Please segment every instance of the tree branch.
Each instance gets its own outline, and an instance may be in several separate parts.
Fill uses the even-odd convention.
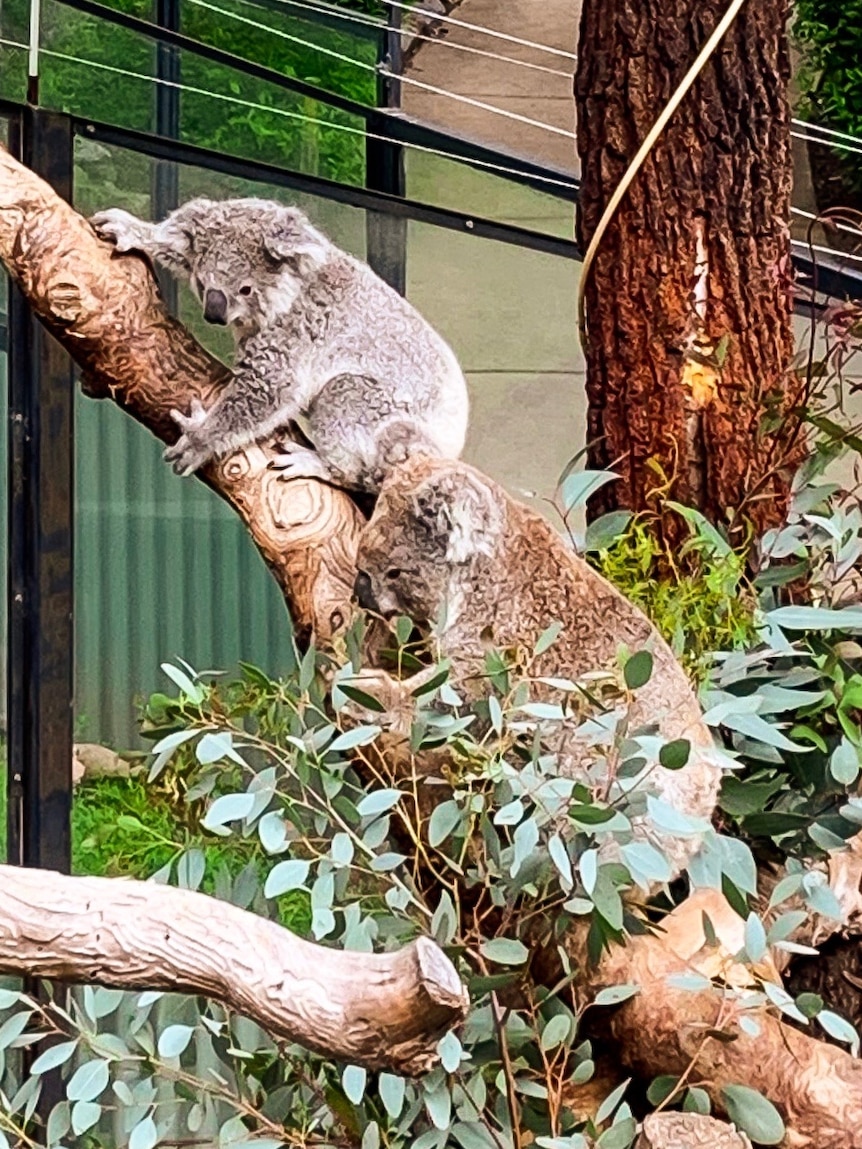
[[[640,985],[640,993],[629,999],[608,1019],[611,1036],[618,1042],[621,1060],[629,1069],[648,1078],[659,1074],[682,1075],[694,1061],[694,1074],[720,1111],[724,1110],[722,1087],[740,1083],[761,1092],[779,1108],[788,1129],[787,1145],[817,1149],[862,1149],[862,1060],[786,1024],[767,1009],[746,1012],[760,1026],[760,1035],[752,1036],[738,1026],[733,1009],[724,1009],[722,991],[713,989],[694,992],[667,984],[672,975],[690,974],[699,968],[700,941],[692,941],[692,925],[701,920],[701,908],[713,917],[717,902],[711,891],[695,894],[662,921],[663,935],[633,937],[625,947],[613,947],[589,979],[592,989],[624,982]],[[726,1040],[711,1035],[721,1017],[730,1018],[720,1026]]]
[[[420,1074],[437,1062],[436,1043],[466,1016],[468,997],[451,962],[432,940],[424,937],[396,952],[378,954],[342,951],[306,942],[273,922],[202,894],[139,881],[67,876],[0,865],[0,969],[3,973],[99,984],[128,990],[145,989],[207,995],[251,1018],[272,1035],[346,1062],[408,1075]]]
[[[170,415],[171,408],[188,409],[194,397],[207,404],[229,373],[165,309],[147,261],[135,255],[118,255],[51,187],[0,147],[0,258],[46,326],[84,371],[84,391],[94,398],[110,398],[162,440],[173,443],[179,433]],[[349,620],[357,536],[364,519],[346,492],[313,480],[284,481],[266,466],[275,451],[271,443],[253,447],[205,467],[200,477],[238,512],[283,591],[301,641],[313,634],[322,643]]]

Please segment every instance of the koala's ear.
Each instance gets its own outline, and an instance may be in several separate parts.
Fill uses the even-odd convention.
[[[197,198],[182,205],[176,209],[158,226],[156,236],[163,250],[159,252],[159,261],[190,273],[194,252],[196,234],[206,227],[213,208],[218,206],[216,202],[208,199]]]
[[[294,208],[283,208],[274,214],[264,231],[263,242],[267,256],[276,263],[284,263],[300,276],[305,276],[314,272],[326,259],[330,248],[329,241],[310,224],[304,213]]]
[[[461,469],[455,469],[432,477],[416,491],[413,500],[415,517],[435,536],[445,542],[447,563],[464,564],[478,554],[493,555],[504,527],[504,508],[497,492],[477,476]]]

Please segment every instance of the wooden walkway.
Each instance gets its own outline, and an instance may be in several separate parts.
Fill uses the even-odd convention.
[[[409,66],[402,92],[402,105],[407,115],[520,157],[544,164],[566,174],[576,174],[572,82],[580,5],[577,0],[465,0],[451,13],[455,19],[557,50],[553,53],[454,24],[445,24],[446,31],[437,41],[423,43]],[[454,95],[448,96],[420,87],[419,83]],[[547,124],[551,130],[536,127],[535,123]]]

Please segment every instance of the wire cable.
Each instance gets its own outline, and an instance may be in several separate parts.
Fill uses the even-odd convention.
[[[808,131],[813,131],[820,132],[826,135],[844,139],[857,144],[862,145],[862,137],[827,127],[805,120],[793,118],[791,123]]]
[[[491,113],[550,133],[563,136],[574,142],[575,136],[574,127],[570,130],[522,115],[449,90],[440,88],[401,74],[394,73],[384,67],[378,69],[382,75],[400,82]],[[194,3],[203,3],[205,0],[190,0]]]
[[[804,240],[791,239],[791,245],[803,248],[807,250],[829,255],[834,257],[839,260],[847,260],[862,263],[862,254],[843,252],[828,247],[823,245],[811,244]]]
[[[527,61],[520,60],[498,53],[468,45],[462,44],[455,41],[418,32],[406,32],[402,35],[409,36],[411,40],[417,40],[434,44],[440,46],[519,67],[565,78],[571,82],[572,74],[570,70],[566,71]],[[254,0],[241,0],[246,3],[254,3]]]
[[[796,131],[791,131],[792,137],[798,139],[811,142],[850,153],[862,155],[862,146],[853,146],[852,144],[838,141],[821,138]]]
[[[417,40],[430,43],[485,58],[564,78],[571,79],[572,71],[554,68],[453,41],[405,28],[392,28],[394,33],[412,41]],[[332,8],[317,6],[305,0],[274,0],[286,7],[327,15],[332,14]],[[389,26],[384,22],[366,14],[358,13],[348,13],[346,9],[343,19],[385,31]],[[260,7],[259,0],[239,0],[249,6]],[[439,17],[434,13],[426,13],[429,23],[436,22]]]
[[[187,0],[193,5],[268,32],[280,38],[359,68],[382,75],[400,82],[491,113],[507,119],[574,140],[574,132],[480,101],[470,97],[428,84],[400,73],[395,73],[374,63],[357,60],[333,49],[322,46],[222,8],[205,0]]]
[[[529,176],[530,180],[576,193],[578,184],[566,180],[529,172],[477,158],[461,156],[449,151],[407,141],[402,141],[358,127],[250,101],[234,96],[198,88],[183,82],[171,81],[81,57],[74,56],[42,47],[42,55],[150,83],[163,85],[177,90],[304,123],[320,126],[364,138],[404,147],[423,154],[428,154],[502,175],[520,177]],[[0,46],[27,51],[28,44],[0,38]],[[381,109],[380,114],[387,116],[387,112]]]
[[[500,39],[568,59],[574,62],[577,58],[576,54],[541,43],[498,31],[485,26],[471,23],[446,15],[434,13],[434,19],[444,23],[478,32],[493,38]],[[385,0],[393,8],[414,12],[415,6],[396,0]]]
[[[813,213],[797,207],[791,207],[791,213],[820,224],[823,227],[833,228],[846,233],[862,237],[862,227],[857,227],[847,223],[839,221],[827,215]]]
[[[367,14],[329,5],[316,5],[305,0],[276,0],[276,2],[286,7],[313,12],[334,17],[339,21],[355,23],[384,30],[388,27],[386,22]],[[241,2],[259,8],[263,6],[257,0],[241,0]],[[273,11],[270,7],[266,5],[266,10]]]

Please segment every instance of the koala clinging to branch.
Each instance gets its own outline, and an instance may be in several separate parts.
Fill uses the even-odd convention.
[[[138,251],[189,281],[210,322],[233,327],[237,342],[233,378],[208,410],[195,402],[189,415],[173,412],[184,434],[164,455],[179,473],[189,474],[213,458],[241,449],[304,415],[316,451],[288,441],[285,454],[272,462],[288,477],[316,477],[347,487],[375,491],[390,467],[415,452],[457,458],[463,448],[468,416],[467,386],[453,352],[417,311],[362,263],[337,248],[297,209],[258,199],[216,201],[197,199],[184,204],[159,224],[147,223],[118,208],[96,214],[91,223],[122,252]]]
[[[721,775],[695,694],[672,652],[643,613],[563,543],[544,518],[514,500],[484,475],[463,463],[416,457],[392,470],[384,484],[373,515],[360,537],[355,593],[361,605],[386,617],[406,615],[418,622],[440,620],[437,633],[441,656],[450,661],[452,680],[462,694],[475,699],[486,691],[485,657],[488,646],[532,650],[541,634],[556,621],[563,625],[558,639],[530,665],[530,676],[576,679],[591,671],[612,669],[617,663],[619,648],[651,650],[654,670],[649,681],[636,692],[629,716],[629,729],[656,724],[664,740],[688,739],[691,747],[687,764],[675,771],[658,765],[646,773],[645,786],[682,814],[707,820],[714,810]],[[701,847],[697,835],[674,836],[653,826],[645,814],[632,818],[633,836],[658,844],[676,876]],[[577,735],[576,722],[566,721],[557,733],[562,774],[582,777],[598,752]],[[560,697],[552,688],[539,684],[534,696]],[[398,691],[387,688],[390,699],[400,700]],[[409,699],[410,679],[400,692]]]

